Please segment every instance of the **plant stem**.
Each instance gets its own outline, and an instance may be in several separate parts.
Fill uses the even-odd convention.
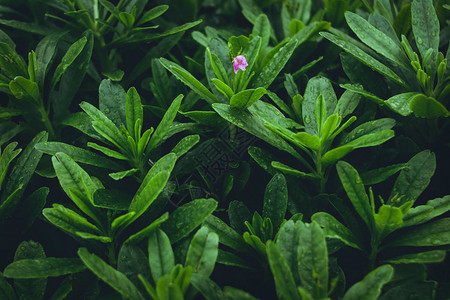
[[[376,242],[377,243],[373,243],[372,250],[369,259],[369,271],[372,271],[374,268],[378,252],[378,243]]]
[[[39,105],[37,108],[41,115],[41,119],[45,126],[45,127],[47,130],[51,139],[55,138],[55,132],[51,123],[48,117],[48,113],[47,112],[44,108],[43,106]]]
[[[117,262],[115,254],[114,246],[113,243],[109,243],[108,246],[108,256],[109,262],[112,266],[116,267]]]

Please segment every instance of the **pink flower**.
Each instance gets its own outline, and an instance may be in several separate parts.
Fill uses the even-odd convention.
[[[235,74],[237,74],[239,68],[240,69],[244,71],[245,71],[248,64],[244,56],[243,55],[239,55],[235,57],[233,62],[234,70]]]

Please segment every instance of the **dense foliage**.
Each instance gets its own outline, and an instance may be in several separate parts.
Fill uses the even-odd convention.
[[[446,299],[450,293],[450,266],[446,253],[450,248],[449,138],[450,112],[450,3],[445,0],[119,0],[1,0],[0,11],[0,299],[210,299],[346,299]]]

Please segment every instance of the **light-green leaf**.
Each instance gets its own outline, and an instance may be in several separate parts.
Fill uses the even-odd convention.
[[[388,235],[398,229],[402,227],[403,223],[403,214],[400,208],[387,205],[382,205],[379,209],[378,213],[374,214],[375,224],[376,235],[378,240],[382,240]]]
[[[443,104],[438,101],[432,97],[428,97],[422,94],[416,94],[410,101],[410,109],[414,114],[417,117],[425,118],[429,119],[433,119],[441,117],[446,117],[450,116],[450,113]]]
[[[40,105],[40,97],[39,88],[37,83],[21,76],[16,76],[13,80],[9,82],[9,88],[13,94],[16,98],[31,101],[35,105]]]
[[[183,68],[175,63],[163,58],[160,58],[160,63],[178,79],[188,86],[210,104],[214,103],[218,101],[215,95],[210,92],[201,82],[196,79],[193,75]]]
[[[259,100],[261,97],[267,93],[266,89],[262,87],[260,87],[256,89],[251,89],[245,90],[233,95],[230,99],[230,105],[231,107],[235,107],[241,109],[245,109],[249,107]]]
[[[218,250],[219,236],[213,232],[208,232],[208,227],[201,227],[194,236],[189,246],[186,257],[185,266],[190,266],[193,268],[193,272],[198,274],[202,276],[209,277],[213,271],[216,261],[218,254]]]
[[[149,263],[152,276],[156,283],[163,275],[170,274],[175,265],[175,260],[171,245],[168,237],[162,230],[158,229],[151,232],[149,236],[148,245]]]

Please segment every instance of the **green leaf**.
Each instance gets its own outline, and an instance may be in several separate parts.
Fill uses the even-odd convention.
[[[86,248],[81,248],[78,250],[78,254],[85,265],[97,276],[102,280],[108,284],[114,289],[127,299],[132,299],[141,300],[145,299],[133,283],[122,273],[116,270],[94,254],[89,253]]]
[[[16,76],[9,84],[9,88],[13,94],[16,98],[31,101],[35,105],[40,105],[41,100],[39,92],[39,88],[36,82],[34,82],[21,76]]]
[[[200,136],[198,135],[189,135],[180,140],[177,144],[170,152],[176,154],[178,158],[185,154],[186,153],[200,141]]]
[[[82,211],[100,224],[97,214],[98,213],[92,202],[92,196],[97,188],[88,174],[66,154],[60,152],[51,158],[53,165],[60,184],[64,191],[72,200],[76,205]]]
[[[0,41],[0,68],[6,75],[9,79],[13,79],[17,76],[27,76],[27,68],[25,63],[21,57],[6,43]]]
[[[340,84],[339,86],[345,89],[361,95],[379,105],[383,106],[385,103],[385,101],[374,94],[365,90],[361,84]],[[372,81],[373,83],[374,79],[368,79]],[[366,73],[368,71],[362,70]]]
[[[259,87],[268,88],[275,79],[278,74],[279,74],[286,64],[299,44],[298,39],[291,39],[290,41],[277,51],[270,61],[265,65],[261,72],[257,74],[252,83],[252,87],[257,88]]]
[[[137,213],[133,218],[136,219],[146,211],[147,209],[163,190],[170,176],[170,173],[166,171],[162,171],[151,178],[142,190],[142,191],[136,194],[133,198],[129,207],[129,212],[133,211]]]
[[[372,137],[374,133],[385,132],[394,127],[395,123],[396,123],[394,119],[388,118],[379,119],[372,121],[366,122],[360,125],[351,131],[345,138],[342,142],[342,144],[346,144],[365,136],[369,135]],[[370,141],[371,138],[364,138],[363,141]]]
[[[304,224],[301,222],[296,222],[289,220],[283,224],[277,234],[276,245],[282,255],[286,260],[294,279],[296,285],[300,285],[300,279],[298,271],[299,258],[299,254],[298,250],[300,246],[300,228]]]
[[[430,246],[437,246],[446,245],[450,244],[450,218],[444,218],[420,226],[412,228],[398,236],[395,237],[395,240],[390,242],[385,245],[385,247],[402,246],[411,246],[415,247]]]
[[[162,230],[158,229],[151,232],[149,236],[148,246],[149,262],[151,273],[154,280],[156,283],[163,275],[170,274],[175,265],[174,253],[173,253],[170,241],[167,235],[162,231]]]
[[[7,171],[10,164],[14,159],[20,153],[22,149],[18,149],[14,150],[18,143],[17,142],[13,142],[13,143],[8,144],[5,148],[2,153],[0,148],[0,155],[1,153],[0,160],[0,189],[1,191],[2,184],[6,176]]]
[[[222,81],[216,78],[212,78],[211,81],[218,90],[227,97],[228,101],[229,100],[235,95],[232,89],[226,84]]]
[[[310,173],[306,173],[293,168],[284,164],[280,162],[274,161],[273,162],[272,160],[271,165],[273,168],[286,174],[301,178],[315,179],[319,178],[314,174]]]
[[[268,46],[272,30],[273,30],[271,26],[270,22],[266,14],[260,14],[256,19],[253,25],[252,34],[254,36],[260,36],[261,38],[261,45],[262,49],[264,49]]]
[[[159,5],[145,12],[137,24],[137,26],[139,26],[148,22],[158,17],[164,13],[169,7],[168,5]]]
[[[43,299],[48,281],[46,276],[41,278],[32,278],[26,279],[14,278],[14,285],[17,295],[19,299]],[[22,241],[18,247],[14,255],[14,263],[15,263],[21,260],[34,260],[45,259],[46,255],[43,248],[41,244],[33,241]]]
[[[316,222],[299,227],[299,236],[300,240],[298,250],[298,272],[303,287],[316,299],[321,299],[326,297],[328,293],[328,257],[327,246],[324,233]]]
[[[339,99],[335,108],[334,113],[336,113],[343,118],[350,114],[355,110],[358,105],[361,98],[361,96],[360,95],[349,90],[345,90]]]
[[[345,13],[345,17],[349,26],[356,35],[367,45],[373,49],[380,54],[407,69],[409,65],[409,61],[402,48],[399,43],[397,43],[393,40],[387,35],[373,26],[368,22],[360,16],[354,13],[348,11]]]
[[[431,119],[442,117],[446,117],[450,116],[450,113],[443,104],[439,102],[435,99],[431,97],[428,97],[422,94],[417,94],[411,98],[410,103],[410,109],[416,117]]]
[[[162,229],[166,232],[170,239],[171,243],[175,243],[181,239],[186,236],[206,220],[212,213],[216,209],[217,205],[217,201],[213,199],[197,199],[195,200],[183,205],[175,210],[170,216],[167,222],[162,225]]]
[[[367,134],[355,139],[351,141],[345,145],[343,146],[350,146],[354,148],[372,147],[375,146],[379,145],[385,142],[394,137],[394,135],[395,135],[393,130],[383,130],[383,131]]]
[[[414,225],[420,224],[428,221],[432,219],[445,213],[450,210],[450,195],[449,195],[444,196],[444,197],[431,200],[428,201],[424,207],[428,208],[430,207],[433,209],[421,215],[420,222],[414,222]],[[411,208],[406,214],[404,218],[405,219],[409,216],[409,212],[414,209],[414,208]],[[417,208],[421,207],[423,206],[418,206]]]
[[[387,100],[385,102],[389,108],[403,116],[408,116],[412,111],[410,107],[411,100],[417,95],[420,95],[416,92],[407,92],[405,93],[398,94],[396,95],[391,97]]]
[[[354,149],[354,147],[350,145],[345,145],[333,149],[329,151],[328,151],[322,156],[322,160],[321,161],[324,166],[330,165],[334,163],[342,158],[349,153]]]
[[[317,135],[313,135],[306,132],[299,132],[293,135],[295,141],[297,141],[302,145],[312,150],[317,151],[318,151],[321,145],[319,138]]]
[[[410,297],[418,297],[418,299],[428,299],[439,298],[438,293],[436,287],[438,282],[434,281],[424,281],[410,280],[393,287],[385,292],[379,299],[380,300],[398,299],[401,300],[406,299]]]
[[[102,136],[118,148],[124,154],[128,154],[128,142],[121,132],[116,126],[114,122],[109,119],[104,113],[89,103],[85,102],[81,102],[80,106],[89,116],[93,120],[92,123],[93,128]]]
[[[120,180],[128,176],[131,176],[136,173],[140,169],[133,168],[128,170],[117,172],[108,174],[112,179],[116,180]]]
[[[245,292],[241,290],[229,286],[225,286],[227,287],[224,287],[224,295],[228,298],[232,300],[259,300],[255,297],[254,297],[248,293]]]
[[[316,109],[316,101],[319,97],[319,95],[322,95],[325,102],[327,111],[326,115],[327,117],[333,113],[335,109],[337,101],[337,98],[330,81],[326,78],[317,76],[309,80],[306,87],[304,97],[302,104],[302,119],[305,126],[305,131],[310,134],[314,135],[318,134],[317,130],[319,126],[317,123],[315,111]]]
[[[66,69],[60,79],[58,91],[53,91],[50,95],[50,99],[56,99],[58,100],[52,102],[56,120],[61,120],[66,118],[70,114],[69,109],[73,99],[80,90],[81,85],[90,65],[94,46],[94,35],[92,30],[86,30],[82,35],[87,39],[86,43],[80,54],[76,58]]]
[[[258,101],[261,97],[267,93],[266,89],[261,87],[260,87],[256,89],[251,89],[245,90],[233,95],[230,99],[230,105],[231,107],[235,107],[241,109],[246,109]]]
[[[13,288],[5,279],[2,273],[0,271],[0,295],[1,299],[10,300],[16,300],[17,298]]]
[[[119,14],[119,18],[122,23],[124,24],[126,28],[132,28],[135,22],[135,18],[132,14],[125,12],[120,12]]]
[[[402,170],[406,167],[406,164],[402,163],[400,164],[396,164],[389,166],[376,169],[368,171],[365,172],[360,175],[364,185],[368,186],[380,183],[386,180],[398,172]]]
[[[375,224],[375,228],[377,239],[380,240],[384,239],[388,235],[394,231],[402,227],[403,223],[403,214],[400,208],[387,205],[382,205],[379,209],[378,213],[374,214]]]
[[[216,262],[224,265],[236,267],[249,270],[254,270],[253,268],[249,266],[248,262],[246,261],[242,258],[241,257],[234,254],[233,253],[222,250],[219,249],[218,257]]]
[[[254,116],[243,110],[236,109],[226,104],[216,103],[211,106],[224,119],[241,128],[253,135],[265,141],[275,147],[281,150],[285,151],[296,157],[300,156],[295,150],[280,137],[264,126],[260,119]]]
[[[383,285],[390,281],[394,273],[394,269],[389,265],[383,265],[372,271],[368,274],[359,282],[353,285],[344,295],[343,300],[376,300],[380,296]]]
[[[40,160],[42,153],[34,148],[36,144],[47,141],[48,135],[45,131],[38,134],[30,141],[17,160],[14,166],[9,174],[8,179],[4,187],[3,194],[0,200],[4,201],[9,195],[16,190],[21,187],[21,191],[19,191],[17,195],[17,199],[20,199]],[[0,205],[0,215],[5,212],[3,207]]]
[[[108,79],[103,79],[99,86],[99,110],[103,113],[105,117],[112,121],[118,127],[123,125],[128,124],[126,120],[126,108],[127,96],[124,90],[120,84],[115,83]],[[90,117],[96,121],[92,116]],[[134,129],[134,123],[132,128]]]
[[[395,183],[388,201],[391,202],[396,198],[401,197],[394,202],[395,206],[399,206],[408,201],[415,201],[425,189],[428,185],[436,169],[436,159],[434,154],[428,150],[426,150],[417,154],[407,162],[404,168],[399,175]]]
[[[139,242],[148,236],[164,222],[168,219],[169,214],[167,212],[162,215],[162,216],[155,220],[150,224],[146,227],[135,234],[131,235],[125,242],[126,243],[137,243]]]
[[[190,266],[193,268],[193,272],[202,276],[209,277],[213,271],[216,261],[218,254],[218,250],[219,236],[213,232],[208,232],[208,227],[201,227],[194,236],[189,246],[186,257],[185,266]]]
[[[373,232],[374,226],[374,217],[370,206],[369,199],[366,193],[364,185],[356,169],[355,169],[349,164],[343,161],[339,161],[336,166],[340,180],[352,204],[357,212],[363,220],[367,226],[370,232]]]
[[[147,257],[141,249],[141,248],[136,245],[125,243],[121,246],[119,253],[118,252],[117,270],[127,276],[130,281],[136,286],[140,286],[140,281],[138,278],[138,274],[142,274],[140,275],[149,280],[151,277],[150,270],[148,265],[148,261]]]
[[[400,256],[387,260],[387,262],[394,264],[421,264],[436,263],[440,263],[444,261],[446,255],[446,251],[442,250],[433,250],[431,251],[422,252],[418,253],[408,254]]]
[[[129,195],[118,190],[99,189],[94,192],[93,197],[93,202],[94,206],[99,207],[105,208],[113,210],[127,210],[129,206],[131,199]]]
[[[354,57],[359,61],[364,64],[383,75],[402,86],[406,86],[406,83],[391,69],[365,52],[353,43],[351,37],[345,35],[339,36],[329,33],[325,32],[321,32],[320,35],[321,35],[335,44]]]
[[[171,125],[176,116],[184,96],[181,94],[175,98],[170,106],[164,115],[163,119],[161,121],[153,134],[147,147],[148,152],[156,148],[163,139],[168,132]]]
[[[143,121],[143,109],[140,97],[137,91],[133,86],[127,91],[126,98],[126,125],[129,133],[132,137],[134,132],[134,141],[138,141],[140,137],[140,132],[135,132],[135,125],[138,120]]]
[[[40,187],[23,200],[23,209],[19,210],[15,215],[15,218],[21,222],[25,232],[34,222],[37,217],[41,216],[42,211],[46,203],[49,192],[49,188],[45,187]]]
[[[197,273],[193,273],[191,278],[191,282],[194,287],[208,300],[224,299],[224,296],[222,291],[218,285],[213,281],[207,277]]]
[[[52,91],[54,88],[61,78],[61,77],[68,68],[75,60],[82,51],[85,46],[87,42],[87,38],[85,36],[80,39],[71,45],[61,60],[60,64],[57,67],[52,77],[51,86]]]
[[[264,219],[268,218],[272,221],[273,227],[274,232],[277,232],[282,223],[286,213],[288,198],[288,194],[287,185],[285,177],[281,174],[277,174],[272,177],[265,190],[264,196],[264,200],[262,216]]]
[[[216,233],[219,237],[219,242],[229,247],[238,251],[244,252],[248,252],[249,248],[244,241],[241,235],[239,234],[220,219],[214,216],[215,215],[210,215],[205,221],[202,225],[208,227],[209,230]]]
[[[170,72],[178,79],[188,86],[202,98],[211,104],[218,101],[216,97],[199,81],[195,78],[186,70],[177,64],[163,58],[160,58],[160,63]]]
[[[341,240],[344,243],[349,246],[357,249],[362,250],[363,249],[359,246],[360,242],[354,234],[346,227],[331,215],[325,212],[319,212],[314,214],[310,219],[320,225],[323,229],[325,236],[329,238],[333,238]]]
[[[111,170],[120,170],[121,166],[114,162],[102,156],[98,155],[94,153],[81,148],[60,142],[42,142],[35,145],[35,149],[47,154],[51,155],[55,155],[59,152],[63,152],[72,158],[75,162],[83,163]]]
[[[53,208],[45,208],[42,213],[43,213],[44,217],[54,225],[70,233],[75,234],[78,232],[82,232],[98,234],[103,234],[95,225],[91,223],[85,218],[81,216],[76,212],[61,205],[57,204],[53,204]]]
[[[40,259],[23,259],[15,261],[7,266],[4,271],[4,276],[11,278],[34,278],[53,277],[57,277],[69,274],[80,272],[86,269],[83,263],[77,258],[42,258]]]
[[[101,236],[89,233],[83,232],[76,232],[76,235],[86,240],[93,240],[98,241],[102,243],[110,243],[112,242],[112,238],[107,236]]]
[[[271,241],[267,241],[267,255],[269,262],[270,268],[272,272],[278,294],[285,299],[293,300],[297,299],[300,300],[301,298],[296,286],[292,273],[286,260],[281,253],[277,246]]]
[[[434,61],[434,58],[438,51],[439,43],[440,27],[438,18],[435,10],[434,5],[432,0],[412,0],[411,10],[412,28],[416,42],[417,46],[422,57],[425,57],[425,54],[430,48],[434,51],[432,56],[431,61]]]

